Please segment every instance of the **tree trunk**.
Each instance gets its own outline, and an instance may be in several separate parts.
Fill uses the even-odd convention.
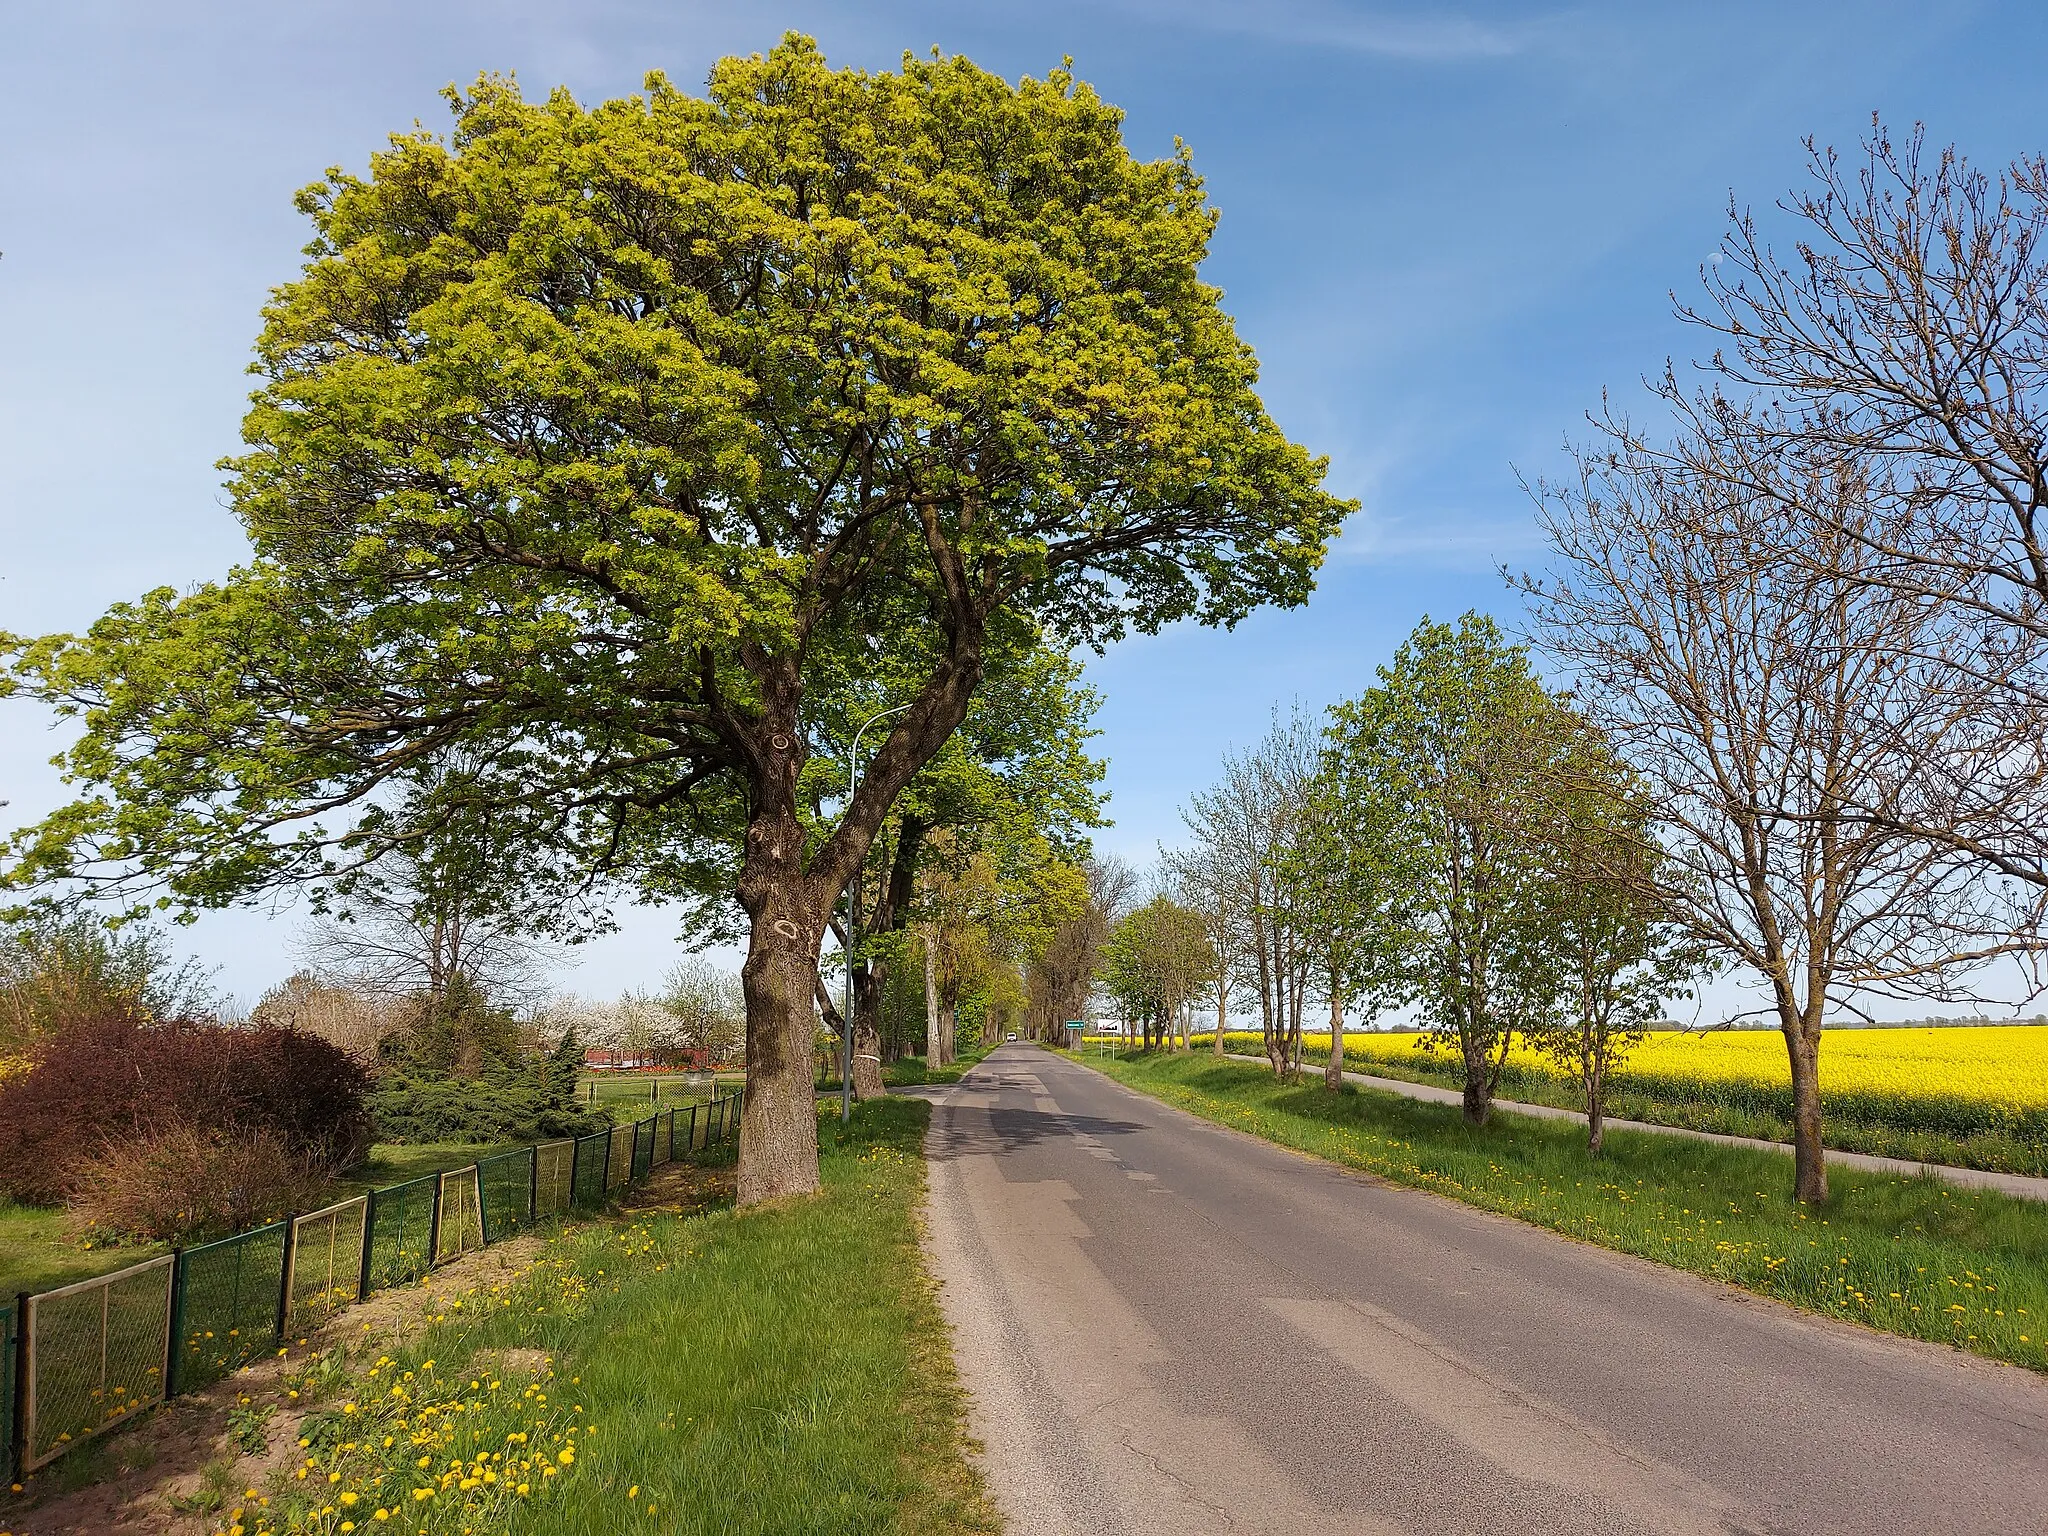
[[[880,1069],[880,1007],[886,976],[883,961],[870,959],[856,963],[854,973],[853,1092],[858,1099],[866,1101],[882,1097],[886,1092]]]
[[[1212,1049],[1213,1055],[1221,1059],[1226,1053],[1225,1037],[1227,1021],[1227,991],[1219,988],[1217,1010],[1217,1023]]]
[[[1594,1071],[1586,1075],[1586,1107],[1588,1127],[1588,1150],[1590,1156],[1597,1157],[1602,1153],[1604,1134],[1604,1081],[1600,1072]]]
[[[804,913],[778,890],[759,903],[751,923],[749,954],[740,974],[747,1008],[746,1103],[740,1129],[740,1156],[737,1198],[741,1206],[818,1189],[813,993],[816,976],[815,955],[822,937],[822,916]]]
[[[1332,1092],[1340,1091],[1343,1083],[1344,1043],[1344,1015],[1340,998],[1332,987],[1330,1027],[1331,1041],[1328,1061],[1325,1071],[1325,1087]]]
[[[926,1049],[926,1063],[928,1068],[945,1064],[940,1060],[941,1042],[941,1026],[936,957],[936,925],[927,924],[923,936],[925,997],[927,1030]]]
[[[1784,1031],[1790,1059],[1794,1106],[1795,1196],[1804,1205],[1824,1205],[1829,1197],[1822,1137],[1822,1119],[1818,1080],[1819,1031],[1790,1027]]]
[[[1487,1050],[1471,1043],[1471,1035],[1477,1032],[1475,1023],[1464,1032],[1461,1044],[1464,1072],[1462,1096],[1462,1112],[1465,1120],[1469,1125],[1482,1126],[1489,1121],[1492,1099],[1491,1064]]]

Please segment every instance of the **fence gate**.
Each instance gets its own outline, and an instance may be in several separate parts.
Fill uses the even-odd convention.
[[[478,1171],[475,1165],[441,1174],[439,1217],[433,1261],[438,1264],[463,1253],[480,1250],[484,1245]]]
[[[294,1328],[318,1326],[341,1309],[360,1299],[364,1250],[368,1235],[368,1196],[358,1196],[293,1220],[289,1268],[285,1284],[287,1327]]]
[[[25,1390],[22,1410],[25,1471],[36,1470],[77,1442],[112,1427],[165,1395],[164,1371],[170,1334],[173,1256],[166,1255],[114,1273],[31,1296],[22,1323]]]

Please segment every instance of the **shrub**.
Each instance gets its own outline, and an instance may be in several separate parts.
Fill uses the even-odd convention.
[[[0,1189],[25,1203],[55,1203],[68,1199],[106,1147],[139,1142],[181,1125],[236,1139],[267,1133],[307,1168],[336,1171],[367,1151],[370,1123],[363,1101],[368,1080],[362,1068],[329,1043],[287,1030],[187,1024],[144,1024],[128,1017],[74,1026],[38,1044],[29,1073],[0,1082]]]
[[[205,1013],[215,1006],[207,972],[191,960],[175,966],[162,931],[136,926],[114,933],[90,913],[41,913],[0,927],[0,1047],[19,1048],[70,1026],[120,1016],[142,1021]]]
[[[250,1023],[260,1027],[281,1027],[326,1040],[368,1068],[377,1062],[382,1042],[405,1024],[390,1002],[346,987],[325,984],[312,974],[301,970],[265,994],[250,1015]]]
[[[386,1068],[370,1101],[378,1139],[398,1143],[448,1141],[486,1143],[536,1140],[589,1133],[609,1123],[608,1116],[579,1108],[575,1096],[582,1050],[572,1034],[552,1052],[520,1059],[495,1058],[470,1077],[424,1075],[398,1064]]]
[[[178,1242],[239,1231],[322,1203],[330,1184],[330,1175],[289,1150],[279,1136],[267,1129],[233,1136],[176,1123],[149,1131],[141,1139],[109,1143],[75,1176],[70,1205],[93,1231],[113,1237]]]

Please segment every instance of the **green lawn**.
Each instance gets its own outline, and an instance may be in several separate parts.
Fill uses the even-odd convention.
[[[158,1245],[109,1246],[81,1241],[65,1211],[22,1206],[0,1198],[0,1302],[11,1301],[18,1291],[42,1291],[118,1269],[165,1251]]]
[[[372,1147],[366,1159],[337,1180],[337,1198],[399,1184],[474,1163],[497,1153],[524,1149],[526,1142],[507,1144],[450,1143],[378,1144]]]
[[[549,1240],[522,1266],[437,1295],[427,1329],[348,1358],[315,1359],[284,1386],[318,1410],[300,1428],[303,1462],[272,1475],[267,1505],[226,1516],[248,1531],[336,1531],[345,1517],[361,1532],[726,1533],[994,1532],[1000,1527],[965,1457],[962,1402],[933,1289],[922,1268],[915,1218],[925,1179],[921,1143],[929,1108],[915,1100],[863,1104],[849,1127],[821,1120],[823,1194],[748,1213],[656,1214],[578,1225]]]
[[[885,1087],[890,1089],[934,1083],[949,1083],[957,1081],[969,1070],[983,1060],[995,1047],[979,1046],[960,1052],[954,1062],[935,1071],[928,1071],[923,1057],[906,1056],[885,1064],[882,1074]],[[837,1094],[841,1087],[837,1061],[820,1062],[824,1070],[817,1084],[819,1094]]]
[[[1207,1054],[1099,1057],[1088,1052],[1073,1059],[1203,1117],[1379,1176],[1532,1222],[1592,1243],[1658,1260],[1803,1307],[1885,1331],[1942,1342],[2039,1370],[2048,1370],[2048,1205],[1916,1179],[1832,1168],[1830,1205],[1810,1214],[1791,1199],[1792,1163],[1787,1156],[1652,1133],[1609,1130],[1605,1156],[1588,1158],[1582,1125],[1500,1113],[1484,1128],[1467,1127],[1457,1109],[1350,1086],[1333,1096],[1315,1079],[1302,1086],[1278,1084],[1264,1066],[1216,1061]]]
[[[744,1073],[729,1071],[715,1075],[716,1091],[698,1075],[678,1073],[586,1072],[579,1082],[578,1101],[616,1109],[621,1119],[640,1117],[669,1105],[703,1101],[729,1091],[744,1081]]]

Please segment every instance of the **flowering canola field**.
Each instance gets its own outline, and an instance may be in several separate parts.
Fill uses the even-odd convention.
[[[2048,1173],[2048,1027],[2018,1025],[1829,1030],[1820,1047],[1820,1071],[1826,1140],[1837,1147],[2033,1174]],[[1610,1084],[1610,1114],[1775,1139],[1787,1137],[1792,1109],[1787,1049],[1776,1031],[1653,1034],[1636,1049]],[[1415,1035],[1346,1034],[1347,1065],[1454,1085],[1461,1074],[1453,1051],[1424,1052]],[[1518,1041],[1503,1077],[1501,1095],[1576,1107],[1577,1094],[1551,1063]],[[1305,1056],[1326,1060],[1328,1035],[1305,1036]],[[1259,1036],[1232,1032],[1229,1048],[1257,1054]]]

